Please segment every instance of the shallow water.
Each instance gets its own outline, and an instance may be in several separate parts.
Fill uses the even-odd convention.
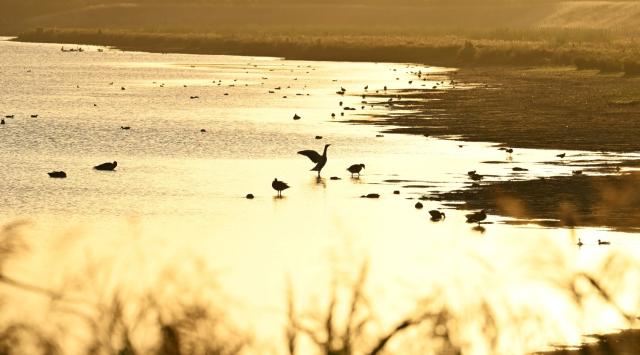
[[[24,217],[38,222],[32,234],[33,257],[15,260],[7,269],[29,280],[55,288],[69,274],[82,273],[86,262],[105,256],[111,282],[129,287],[153,276],[166,266],[177,268],[198,256],[214,270],[221,289],[232,301],[225,307],[256,339],[256,352],[281,352],[287,277],[291,279],[302,308],[327,297],[333,275],[354,274],[363,259],[369,260],[371,301],[383,328],[391,325],[415,307],[415,300],[438,289],[461,310],[481,295],[509,300],[527,298],[520,290],[538,277],[545,279],[574,269],[592,268],[610,253],[622,249],[632,254],[640,244],[637,236],[598,229],[567,230],[502,224],[504,217],[490,216],[482,234],[464,222],[465,211],[446,209],[447,219],[439,224],[429,221],[427,210],[444,207],[441,202],[425,201],[423,210],[413,208],[417,197],[470,185],[466,172],[473,169],[493,180],[572,174],[572,164],[550,164],[560,152],[519,149],[509,156],[489,143],[473,143],[392,134],[376,137],[381,127],[343,124],[349,118],[386,114],[384,105],[361,107],[361,94],[414,88],[429,87],[447,78],[448,69],[392,64],[289,61],[273,58],[134,53],[85,46],[84,53],[61,52],[60,45],[0,42],[0,115],[16,115],[0,127],[0,179],[5,187],[0,197],[0,213],[6,221]],[[575,315],[556,298],[531,294],[528,304],[563,330],[513,342],[512,347],[531,351],[556,342],[577,342],[581,333],[627,325],[609,312]],[[322,182],[315,179],[311,161],[295,152],[305,149],[320,150],[326,142],[331,144]],[[537,267],[533,255],[539,254],[543,264],[546,252],[559,253],[564,264]],[[275,177],[292,185],[278,200],[270,184]],[[354,163],[367,164],[360,179],[351,179],[345,168]],[[117,172],[100,172],[90,169],[94,164],[117,160]],[[567,152],[567,160],[600,159],[601,153]],[[196,271],[185,277],[196,290],[205,282]],[[625,285],[619,296],[632,304],[635,286]],[[66,170],[68,179],[49,179],[47,171]],[[432,82],[415,81],[414,71],[429,73]],[[479,259],[494,265],[493,273],[478,270]],[[612,240],[612,247],[597,246],[596,239]],[[377,200],[359,198],[366,193],[382,194]],[[527,173],[513,173],[513,166],[527,167]],[[338,101],[358,109],[344,112]],[[579,236],[586,245],[579,250],[574,245]],[[348,90],[345,96],[335,94],[341,86]],[[253,192],[255,200],[243,198]],[[303,117],[292,121],[294,113]]]

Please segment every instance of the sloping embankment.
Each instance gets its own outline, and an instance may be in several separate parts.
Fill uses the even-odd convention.
[[[539,21],[538,25],[542,27],[561,28],[576,28],[630,30],[636,30],[640,29],[640,2],[636,1],[586,1],[582,2],[563,2],[554,7],[553,11]]]
[[[162,29],[242,29],[237,26],[277,28],[298,31],[306,29],[325,30],[346,29],[363,33],[405,29],[409,34],[428,29],[447,29],[534,28],[541,27],[564,28],[617,29],[637,30],[640,26],[640,1],[582,1],[506,2],[496,1],[472,3],[450,2],[423,4],[377,2],[365,4],[347,2],[343,3],[295,2],[279,1],[263,3],[239,3],[227,2],[203,4],[178,2],[174,3],[141,4],[132,2],[88,6],[29,18],[24,23],[29,27],[86,28],[130,28],[155,30]]]

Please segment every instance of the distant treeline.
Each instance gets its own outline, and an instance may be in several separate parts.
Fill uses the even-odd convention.
[[[21,41],[35,42],[90,44],[116,47],[125,50],[203,54],[219,54],[284,57],[290,59],[350,61],[409,62],[449,66],[521,66],[574,65],[579,69],[595,69],[605,72],[623,72],[628,75],[640,75],[640,44],[633,40],[602,33],[575,31],[518,31],[514,33],[508,31],[486,32],[474,35],[394,36],[374,35],[342,36],[333,34],[317,35],[248,34],[242,35],[226,33],[156,33],[109,30],[71,30],[40,29],[24,33],[17,38]]]

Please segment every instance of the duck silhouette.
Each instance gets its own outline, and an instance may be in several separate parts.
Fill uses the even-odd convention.
[[[484,209],[480,211],[468,214],[465,216],[467,220],[465,221],[468,223],[479,223],[484,220],[486,219],[487,215],[486,216],[486,211]]]
[[[55,171],[47,173],[48,174],[50,178],[66,178],[67,176],[67,174],[63,171]]]
[[[483,175],[481,175],[473,171],[474,172],[469,172],[468,174],[471,180],[475,181],[479,181],[483,179]]]
[[[431,217],[431,220],[435,222],[435,221],[439,221],[444,219],[446,218],[445,213],[441,212],[438,210],[430,210],[429,213]]]
[[[117,165],[117,162],[115,161],[111,162],[108,162],[104,163],[94,166],[95,171],[96,170],[107,171],[114,171]]]

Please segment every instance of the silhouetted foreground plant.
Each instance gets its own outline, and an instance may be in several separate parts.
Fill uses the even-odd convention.
[[[521,261],[526,265],[523,272],[532,274],[517,275],[514,279],[492,281],[490,274],[497,272],[489,259],[478,262],[478,268],[486,268],[477,280],[451,280],[452,283],[465,282],[466,286],[444,285],[436,287],[417,304],[415,311],[402,318],[387,330],[375,329],[376,318],[365,290],[368,266],[364,264],[349,292],[341,292],[334,286],[331,290],[327,308],[320,312],[302,313],[296,311],[291,284],[288,291],[288,325],[286,331],[289,355],[301,354],[297,346],[305,337],[310,340],[317,352],[325,355],[378,354],[391,354],[399,352],[429,354],[523,354],[538,333],[564,331],[552,316],[535,307],[546,307],[537,303],[537,298],[520,300],[510,293],[521,292],[519,288],[538,292],[542,295],[550,295],[570,309],[576,309],[582,314],[588,314],[595,303],[602,304],[616,313],[629,325],[634,324],[637,308],[623,309],[613,292],[618,292],[628,281],[620,273],[624,274],[625,270],[638,270],[638,264],[636,260],[614,255],[603,261],[601,273],[602,280],[586,272],[568,269],[562,253],[551,251],[549,255],[533,256]],[[470,293],[463,296],[465,305],[458,304],[452,294],[465,291]],[[536,276],[531,268],[541,268],[542,274]]]
[[[296,354],[296,343],[299,335],[303,334],[311,339],[321,354],[330,355],[342,355],[361,354],[374,355],[382,353],[389,341],[405,330],[429,320],[437,320],[442,318],[442,314],[426,313],[408,317],[386,332],[376,338],[367,333],[368,325],[375,320],[368,306],[369,302],[364,291],[369,265],[365,262],[362,267],[348,297],[348,309],[344,318],[339,319],[338,303],[346,302],[338,296],[335,283],[334,282],[328,308],[320,318],[297,315],[294,308],[294,297],[291,285],[288,290],[288,313],[289,323],[286,331],[289,354]]]
[[[4,297],[16,293],[48,299],[48,311],[45,301],[45,323],[22,320],[0,313],[0,355],[19,354],[40,354],[49,355],[73,353],[80,354],[104,354],[123,355],[146,354],[171,355],[194,354],[232,355],[240,353],[250,342],[250,338],[231,325],[221,308],[209,291],[210,285],[200,286],[181,282],[182,278],[176,275],[175,265],[167,266],[167,271],[161,273],[155,282],[138,291],[133,291],[130,285],[112,284],[110,278],[102,279],[92,267],[96,266],[107,272],[114,271],[101,260],[97,260],[95,265],[88,265],[86,273],[76,270],[84,275],[81,279],[73,279],[59,292],[8,276],[2,266],[11,258],[28,249],[25,241],[23,227],[28,227],[29,223],[15,222],[4,226],[0,231],[0,296]],[[197,264],[190,269],[199,270],[198,259],[184,261]],[[26,307],[15,304],[0,304],[0,308],[11,307]],[[201,281],[212,281],[204,272]],[[12,302],[20,302],[19,298]]]
[[[414,354],[520,354],[548,344],[550,334],[565,332],[571,326],[570,332],[584,333],[579,320],[573,323],[549,312],[549,304],[584,318],[597,313],[592,307],[614,314],[626,326],[632,325],[640,305],[640,300],[629,300],[628,295],[639,295],[640,267],[636,258],[621,252],[612,252],[588,272],[579,268],[571,260],[571,253],[549,242],[541,253],[527,246],[497,258],[478,253],[479,249],[454,248],[437,264],[447,276],[428,282],[428,290],[418,291],[416,300],[396,299],[401,303],[408,303],[410,311],[392,321],[381,322],[375,307],[379,299],[373,299],[367,289],[369,266],[364,262],[354,280],[341,285],[335,280],[330,288],[327,306],[303,313],[296,309],[293,287],[289,284],[286,336],[286,349],[290,355],[313,352],[328,355],[373,355],[397,353]],[[225,303],[205,288],[211,281],[200,265],[188,268],[188,273],[197,272],[196,283],[183,284],[181,280],[191,279],[174,264],[137,290],[121,280],[123,275],[105,281],[100,273],[115,273],[97,256],[90,257],[101,270],[89,267],[83,277],[67,284],[63,291],[54,291],[6,277],[5,263],[26,247],[20,231],[20,224],[12,224],[0,230],[0,284],[3,298],[13,291],[47,300],[49,309],[40,323],[13,317],[7,312],[0,312],[0,354],[152,354],[165,355],[200,354],[231,355],[262,350],[251,348],[251,338],[232,325],[228,318],[231,309],[220,308]],[[22,297],[0,305],[4,311],[13,305],[26,310]]]

